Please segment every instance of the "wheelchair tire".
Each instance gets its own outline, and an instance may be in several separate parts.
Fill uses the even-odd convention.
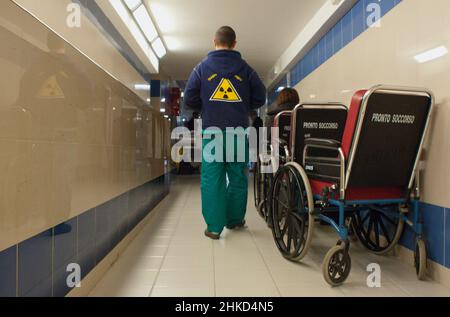
[[[349,254],[345,249],[345,245],[336,245],[328,251],[323,261],[322,268],[323,276],[326,282],[330,285],[334,287],[342,285],[347,279],[350,273],[351,269],[351,259]]]
[[[273,175],[269,173],[265,174],[261,174],[261,186],[260,213],[262,218],[268,223],[270,223],[269,218],[271,215],[271,211],[270,198],[273,179]]]
[[[366,249],[375,254],[380,255],[384,255],[390,252],[397,244],[403,232],[404,226],[404,221],[401,216],[401,212],[399,206],[391,206],[391,208],[397,208],[399,213],[399,217],[391,217],[379,209],[370,208],[370,209],[364,211],[358,210],[353,213],[351,223],[352,229],[359,241]]]
[[[314,210],[314,203],[309,181],[306,174],[301,166],[296,163],[290,163],[279,169],[273,182],[270,199],[272,223],[271,223],[274,240],[281,254],[287,259],[291,261],[299,261],[307,254],[313,233],[314,221],[312,214]]]
[[[424,280],[426,276],[427,259],[427,255],[426,246],[424,240],[420,239],[417,239],[415,248],[414,257],[414,262],[417,276],[419,280]]]

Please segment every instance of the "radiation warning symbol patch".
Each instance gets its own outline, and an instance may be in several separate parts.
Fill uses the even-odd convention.
[[[39,90],[37,94],[37,97],[43,99],[61,99],[65,98],[65,96],[57,80],[56,75],[53,75],[47,79],[43,84]]]
[[[242,102],[242,100],[237,91],[230,80],[225,78],[223,78],[214,92],[210,99],[210,101],[215,101],[226,102],[235,103]]]

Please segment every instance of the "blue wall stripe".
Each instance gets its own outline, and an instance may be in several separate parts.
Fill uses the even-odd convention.
[[[381,11],[381,17],[388,13],[394,7],[402,1],[400,0],[360,0],[317,42],[305,55],[300,61],[289,70],[291,74],[291,87],[296,85],[338,52],[365,31],[368,27],[366,21],[371,11],[367,12],[368,5],[372,3],[379,4]],[[277,89],[284,84],[285,78],[281,78],[269,93],[269,105],[276,100],[278,94]]]
[[[120,33],[109,19],[103,12],[96,2],[91,0],[72,0],[73,2],[81,5],[85,9],[84,12],[93,24],[97,26],[97,27],[120,53],[146,81],[150,83],[150,75],[147,69],[134,52]]]
[[[450,269],[450,263],[448,259],[450,255],[450,250],[447,243],[450,235],[450,224],[448,210],[446,208],[421,202],[420,207],[420,212],[422,216],[424,225],[423,230],[423,237],[426,243],[427,249],[427,254],[429,259]],[[415,245],[416,237],[413,231],[407,226],[403,235],[400,241],[401,245],[411,250],[415,250]]]
[[[16,260],[17,246],[15,246],[1,252],[0,253],[0,297],[15,297],[17,289],[16,280]]]
[[[69,263],[76,263],[80,265],[83,278],[129,233],[133,230],[169,192],[170,174],[166,174],[152,181],[148,182],[129,191],[50,229],[45,231],[6,250],[0,252],[0,297],[15,297],[18,290],[18,295],[22,297],[62,297],[68,294],[71,290],[67,285],[66,280],[69,273],[65,271]],[[18,273],[18,285],[16,281],[16,273]],[[18,266],[19,271],[15,272]]]

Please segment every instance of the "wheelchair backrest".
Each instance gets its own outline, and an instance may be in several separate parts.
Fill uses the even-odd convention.
[[[274,119],[273,127],[278,128],[279,137],[280,141],[284,142],[285,144],[289,146],[291,130],[291,120],[292,112],[290,111],[283,111],[276,115]]]
[[[358,91],[353,98],[349,116],[346,126],[342,146],[347,163],[346,188],[353,187],[400,187],[404,189],[411,189],[419,157],[429,123],[433,102],[432,93],[422,89],[381,86],[377,86],[368,91]]]
[[[323,103],[319,104],[309,103],[307,104],[301,104],[293,110],[292,119],[292,128],[295,132],[291,134],[291,151],[294,161],[303,164],[303,159],[305,143],[305,139],[311,138],[332,139],[341,142],[347,117],[347,108],[343,105],[335,103]],[[314,149],[310,151],[312,155],[320,157],[335,157],[336,153],[332,151],[321,149]]]

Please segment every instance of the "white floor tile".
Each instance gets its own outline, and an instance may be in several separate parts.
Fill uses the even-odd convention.
[[[250,189],[247,218],[247,229],[232,231],[225,229],[219,241],[213,241],[204,237],[205,226],[201,210],[201,196],[198,176],[189,176],[176,179],[170,195],[154,210],[154,216],[121,256],[92,292],[90,296],[120,296],[191,297],[217,296],[234,297],[277,296],[300,297],[330,296],[334,297],[349,296],[375,297],[380,296],[450,296],[450,290],[432,281],[422,282],[417,281],[413,267],[393,257],[382,257],[368,253],[360,244],[353,243],[351,247],[352,271],[348,280],[343,286],[332,288],[324,280],[322,274],[322,261],[327,251],[336,244],[338,237],[331,227],[317,226],[310,251],[300,263],[293,263],[283,258],[273,242],[272,232],[258,214],[253,205],[253,193]],[[366,281],[368,274],[366,268],[369,263],[379,263],[382,270],[382,287],[373,289],[368,287]]]
[[[200,271],[174,270],[170,271],[160,271],[155,284],[156,287],[174,287],[178,288],[199,287],[214,287],[214,273],[212,270]]]

